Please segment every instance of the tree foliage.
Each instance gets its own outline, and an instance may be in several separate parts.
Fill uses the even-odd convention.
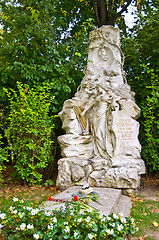
[[[53,83],[51,94],[55,96],[52,112],[58,112],[64,100],[69,97],[72,91],[76,89],[83,75],[82,71],[84,58],[86,58],[86,54],[81,54],[81,58],[74,54],[77,52],[82,52],[86,47],[87,38],[91,25],[84,21],[84,17],[83,16],[81,22],[85,22],[84,26],[75,27],[75,18],[79,19],[77,7],[72,14],[72,10],[68,14],[63,8],[62,4],[58,1],[53,1],[49,0],[45,1],[42,0],[38,1],[32,0],[28,2],[24,0],[18,1],[7,1],[3,0],[1,4],[2,11],[1,16],[1,22],[3,29],[0,39],[0,65],[1,87],[0,94],[1,102],[6,103],[6,99],[3,91],[3,87],[9,87],[15,89],[17,80],[23,83],[39,85],[44,82]],[[80,39],[80,42],[75,43],[75,39]],[[69,25],[72,28],[69,30]]]
[[[158,30],[159,26],[159,12],[158,8],[148,6],[149,10],[147,9],[143,15],[143,13],[139,13],[135,27],[126,35],[122,38],[122,42],[123,50],[126,56],[125,61],[125,68],[127,75],[128,81],[132,88],[136,93],[136,103],[140,106],[141,110],[141,116],[139,120],[141,125],[140,130],[140,139],[142,146],[142,157],[146,162],[147,168],[150,172],[159,170],[158,142],[159,144],[159,122],[158,118],[159,106],[159,88],[158,90],[159,82],[159,61],[158,57],[159,51]]]

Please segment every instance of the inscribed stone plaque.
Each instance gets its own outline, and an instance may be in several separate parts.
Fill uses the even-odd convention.
[[[129,114],[124,113],[124,115],[122,110],[118,110],[113,112],[113,120],[112,129],[115,135],[116,143],[114,154],[114,156],[124,155],[128,156],[132,156],[136,158],[139,158],[139,155],[141,148],[140,144],[138,140],[139,127],[139,123],[132,118],[127,115]]]
[[[129,141],[133,140],[134,128],[134,124],[131,118],[119,118],[116,124],[117,132],[119,135],[119,139],[122,141]]]

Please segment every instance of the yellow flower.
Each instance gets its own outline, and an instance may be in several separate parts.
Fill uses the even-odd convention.
[[[88,5],[88,1],[82,0],[78,0],[79,2],[84,3],[86,4],[84,5]]]
[[[61,12],[66,16],[67,15],[67,11],[66,11],[61,8]]]

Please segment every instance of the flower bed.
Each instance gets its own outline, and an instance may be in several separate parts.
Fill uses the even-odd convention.
[[[18,199],[14,197],[13,199],[13,203],[5,214],[0,212],[0,221],[1,227],[4,226],[2,230],[6,238],[10,240],[15,239],[22,239],[20,240],[33,239],[53,240],[58,239],[81,239],[85,240],[94,239],[111,239],[122,240],[126,239],[128,235],[133,234],[138,230],[135,226],[133,219],[127,217],[125,218],[120,214],[112,214],[107,217],[97,212],[90,209],[83,211],[80,202],[73,203],[65,203],[65,208],[63,209],[55,210],[51,212],[40,208],[38,204],[31,204]]]

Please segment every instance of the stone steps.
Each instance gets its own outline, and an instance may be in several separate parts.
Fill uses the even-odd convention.
[[[107,216],[112,213],[120,213],[122,212],[125,217],[129,216],[131,207],[131,200],[129,197],[122,195],[122,191],[118,189],[107,188],[97,187],[93,187],[94,191],[98,193],[100,196],[99,200],[98,198],[98,202],[99,203],[91,201],[89,205],[93,207],[99,211],[101,213]],[[74,186],[69,188],[64,191],[53,196],[53,198],[57,199],[61,199],[67,201],[71,201],[72,197],[72,193],[73,194],[77,192],[82,188],[79,186]],[[57,209],[61,207],[64,207],[64,203],[62,203],[51,201],[46,201],[44,206],[46,210],[52,210]]]

